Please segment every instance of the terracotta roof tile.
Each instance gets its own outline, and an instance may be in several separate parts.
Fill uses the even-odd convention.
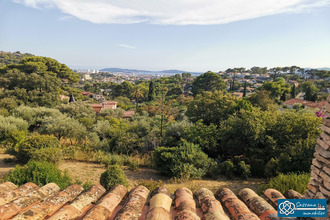
[[[277,217],[277,211],[268,203],[262,198],[257,195],[253,190],[246,188],[241,190],[238,194],[242,199],[248,207],[251,210],[262,220],[271,220]]]
[[[128,219],[133,220],[138,220],[141,215],[142,215],[142,211],[144,207],[144,205],[149,194],[149,190],[145,187],[140,185],[136,187],[130,192],[127,203],[124,206],[117,214],[115,218],[115,220],[124,220]]]
[[[79,217],[84,210],[84,209],[88,208],[91,203],[96,202],[105,192],[106,191],[104,187],[99,184],[97,184],[93,186],[86,192],[81,194],[73,201],[69,204],[60,209],[59,211],[49,218],[50,220],[63,219],[71,219]]]
[[[203,211],[203,216],[205,220],[229,220],[229,218],[225,213],[219,201],[215,199],[213,193],[209,190],[205,188],[200,188],[195,194],[201,207],[202,213]]]
[[[17,187],[16,185],[10,182],[7,182],[0,184],[0,193],[7,191],[16,189]]]
[[[97,205],[90,210],[83,219],[86,220],[93,220],[97,219],[99,220],[103,220],[107,219],[108,216],[111,216],[116,208],[122,200],[125,195],[126,195],[127,191],[126,187],[122,186],[123,185],[119,185],[112,188],[109,193],[104,196]]]
[[[54,183],[50,183],[46,185],[17,199],[11,202],[4,205],[0,206],[0,219],[8,219],[14,216],[23,210],[24,210],[28,208],[34,204],[50,196],[59,191],[60,191],[60,188]]]
[[[311,101],[304,100],[300,99],[290,99],[286,101],[282,104],[287,105],[302,104],[302,105],[307,106],[313,108],[317,108],[321,109],[325,106],[326,102],[326,101],[315,102]]]
[[[277,203],[277,199],[285,197],[275,189],[269,189],[264,192],[271,204],[258,195],[253,190],[247,188],[240,191],[236,196],[232,191],[227,188],[219,189],[215,196],[208,188],[202,188],[196,191],[194,195],[187,187],[180,188],[172,195],[168,189],[164,187],[160,187],[150,192],[145,186],[137,186],[128,193],[126,187],[119,185],[112,188],[109,192],[105,193],[105,189],[99,184],[94,185],[89,191],[83,193],[83,188],[78,185],[72,185],[61,191],[56,184],[51,183],[39,188],[34,183],[29,183],[15,189],[15,185],[7,182],[0,185],[1,189],[10,188],[12,189],[4,194],[12,195],[16,194],[17,198],[8,202],[0,207],[0,220],[13,219],[48,219],[52,220],[56,219],[109,220],[182,220],[230,220],[255,220],[259,219],[264,220],[271,220],[278,219],[276,210],[271,206]],[[288,198],[301,198],[300,194],[292,190],[287,192]],[[27,191],[27,188],[32,188],[26,193],[21,193]]]
[[[83,190],[82,186],[76,185],[72,185],[61,191],[59,192],[40,203],[38,203],[13,218],[13,219],[17,220],[28,219],[43,219],[47,216],[51,216],[53,214],[64,205],[68,202],[69,202],[75,199]]]
[[[196,204],[193,198],[193,194],[192,193],[188,188],[184,187],[182,187],[175,191],[175,198],[176,196],[175,203],[175,209],[177,213],[175,218],[179,220],[184,219],[198,220],[201,219],[197,216],[196,211]]]
[[[32,183],[27,183],[13,190],[9,191],[5,191],[0,194],[0,205],[2,205],[12,201],[33,191],[38,189],[39,188],[36,184]]]
[[[149,206],[149,210],[146,215],[146,220],[154,220],[159,219],[166,220],[170,220],[172,219],[171,212],[172,199],[171,199],[169,190],[167,188],[163,187],[159,187],[151,193],[151,197]]]
[[[244,219],[249,220],[259,220],[258,216],[257,216],[249,210],[247,206],[240,200],[236,197],[236,196],[231,190],[227,188],[220,189],[217,193],[229,214],[231,218],[231,219],[236,220]]]
[[[285,199],[285,198],[278,190],[272,189],[267,189],[264,193],[264,194],[267,198],[268,201],[275,207],[277,207],[277,200],[280,199]]]

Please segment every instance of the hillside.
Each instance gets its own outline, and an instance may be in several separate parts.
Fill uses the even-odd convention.
[[[10,64],[16,64],[20,62],[24,57],[35,56],[29,53],[20,53],[19,51],[15,52],[8,52],[0,51],[0,67]]]

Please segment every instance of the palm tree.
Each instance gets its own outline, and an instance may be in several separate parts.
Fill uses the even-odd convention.
[[[131,97],[132,95],[135,99],[136,105],[136,112],[138,109],[138,102],[139,98],[145,97],[145,95],[142,87],[138,85],[136,85],[133,90],[131,94]]]

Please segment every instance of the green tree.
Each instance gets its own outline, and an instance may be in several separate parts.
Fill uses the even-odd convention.
[[[295,84],[294,84],[291,89],[291,97],[293,100],[296,96],[296,88]]]
[[[136,105],[136,111],[138,111],[138,109],[139,99],[145,97],[146,89],[142,86],[139,84],[135,86],[134,86],[131,93],[131,96],[134,97]]]
[[[247,83],[245,80],[244,86],[243,97],[246,97],[247,89]]]
[[[274,82],[265,82],[261,88],[262,89],[269,91],[270,91],[270,96],[273,98],[277,98],[283,94],[284,93],[289,93],[290,91],[290,84],[286,83],[284,79],[281,77],[277,77]]]
[[[203,119],[203,123],[208,124],[212,123],[218,126],[221,121],[227,119],[231,115],[238,111],[242,108],[249,109],[250,103],[245,103],[244,100],[240,100],[235,96],[229,93],[224,93],[220,91],[216,91],[214,92],[203,92],[202,94],[198,94],[194,100],[189,103],[186,114],[192,122],[196,122]]]
[[[156,148],[153,155],[154,163],[155,168],[161,173],[172,177],[176,177],[186,179],[193,179],[200,178],[206,175],[208,171],[213,168],[215,164],[213,160],[208,157],[198,146],[190,143],[185,142],[179,147],[169,147],[171,148],[162,147]]]
[[[134,88],[134,87],[130,82],[126,81],[124,81],[124,82],[115,86],[113,90],[113,95],[116,97],[122,96],[127,97],[131,97],[132,92]]]
[[[202,93],[204,91],[210,91],[223,90],[226,88],[226,84],[225,83],[219,75],[213,72],[209,71],[197,77],[196,78],[193,83],[192,86],[192,92],[194,95],[195,96],[198,94]]]
[[[316,101],[317,99],[317,94],[319,90],[314,84],[309,86],[308,86],[305,91],[304,99],[310,101]]]
[[[6,117],[0,116],[0,142],[4,141],[10,137],[13,132],[18,131],[27,132],[28,127],[28,123],[24,119],[12,117],[13,116]]]
[[[191,78],[192,77],[191,73],[182,73],[182,78],[183,80],[187,80],[187,78]]]
[[[74,140],[80,141],[86,138],[87,132],[86,127],[85,127],[75,119],[62,115],[60,116],[56,117],[50,117],[46,118],[44,123],[42,127],[39,129],[41,133],[48,134],[52,134],[58,138],[58,140],[61,140],[61,138],[68,138],[71,142]]]
[[[89,104],[84,102],[72,102],[74,103],[62,104],[57,107],[57,108],[60,112],[69,116],[75,119],[88,118],[95,119],[96,113],[95,115],[95,111],[91,108]]]
[[[156,93],[155,92],[155,88],[154,81],[151,80],[149,84],[148,99],[148,101],[153,101],[155,98]]]

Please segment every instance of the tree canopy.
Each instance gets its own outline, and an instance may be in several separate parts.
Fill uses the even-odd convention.
[[[225,83],[219,75],[213,72],[209,71],[197,77],[196,78],[193,83],[192,86],[192,92],[194,95],[195,96],[198,94],[202,93],[204,91],[210,91],[223,90],[226,88],[226,84]]]

